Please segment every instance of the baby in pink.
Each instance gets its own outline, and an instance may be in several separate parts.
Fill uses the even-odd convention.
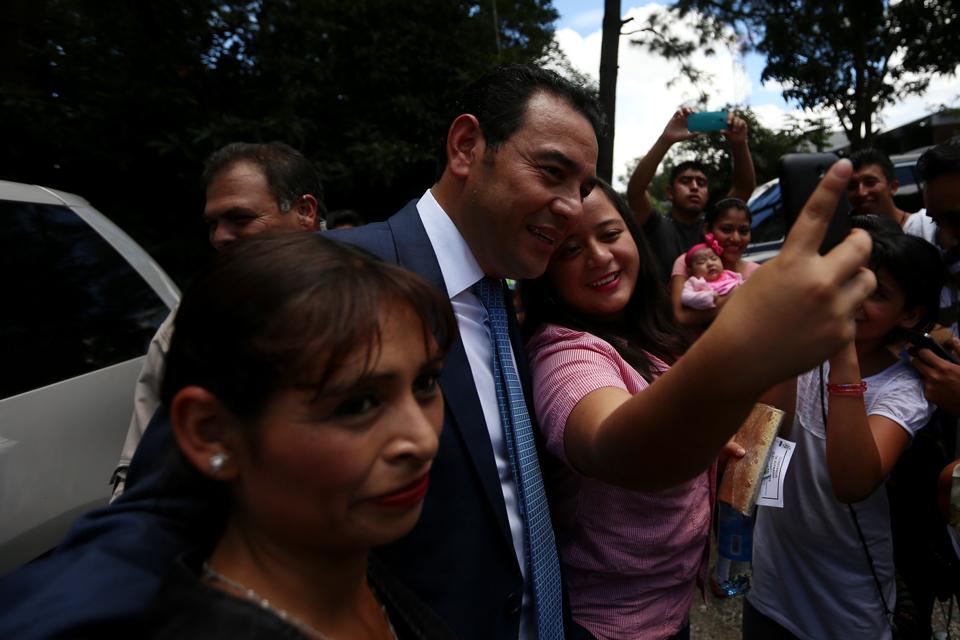
[[[705,309],[714,308],[718,297],[725,295],[743,283],[742,274],[729,270],[725,270],[719,255],[724,251],[711,234],[705,234],[705,242],[694,245],[686,254],[686,263],[688,271],[691,275],[684,284],[681,293],[681,304],[692,309]]]

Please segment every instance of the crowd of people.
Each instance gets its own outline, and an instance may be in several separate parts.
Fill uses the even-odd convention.
[[[935,415],[960,415],[960,367],[927,349],[902,350],[906,340],[939,324],[953,333],[947,348],[960,356],[956,322],[960,216],[960,140],[933,147],[919,161],[927,210],[910,214],[895,207],[892,166],[874,151],[831,166],[798,217],[778,257],[761,266],[744,258],[752,224],[747,199],[756,184],[745,122],[731,113],[722,134],[730,145],[734,187],[712,203],[702,163],[677,164],[668,178],[669,213],[654,211],[646,190],[671,145],[690,137],[687,109],[678,109],[630,179],[626,200],[595,174],[603,117],[590,91],[532,64],[497,67],[468,87],[447,132],[438,181],[385,222],[366,224],[352,211],[337,212],[338,229],[325,231],[325,196],[316,170],[299,152],[282,143],[229,145],[210,156],[204,176],[213,262],[197,276],[150,345],[110,506],[84,515],[54,552],[0,579],[0,637],[622,639],[689,639],[689,608],[707,582],[717,480],[725,461],[746,451],[730,439],[759,400],[787,411],[783,435],[796,443],[782,506],[758,509],[751,590],[744,604],[744,638],[891,638],[897,603],[894,525],[883,484],[901,455]],[[827,255],[817,252],[837,203],[845,192],[855,209],[854,231]],[[522,327],[504,279],[519,280]]]

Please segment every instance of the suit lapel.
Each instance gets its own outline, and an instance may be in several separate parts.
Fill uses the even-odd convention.
[[[468,450],[481,483],[506,539],[512,545],[512,538],[492,446],[463,342],[459,337],[447,354],[440,381],[448,414],[453,418],[444,427],[456,429]],[[395,239],[399,264],[415,272],[435,285],[446,294],[446,286],[434,251],[420,219],[415,202],[411,202],[388,221]]]

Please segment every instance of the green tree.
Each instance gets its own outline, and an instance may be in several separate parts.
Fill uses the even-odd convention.
[[[556,13],[549,0],[351,0],[222,0],[175,0],[102,4],[91,0],[10,0],[0,22],[0,141],[0,178],[49,185],[83,195],[141,242],[181,282],[209,251],[200,217],[203,198],[200,183],[201,162],[211,151],[228,142],[283,140],[301,149],[323,172],[330,206],[356,208],[369,219],[383,219],[432,184],[453,101],[467,83],[497,63],[535,60],[549,52]]]
[[[960,63],[960,49],[955,46],[956,26],[960,17],[957,0],[930,2],[926,0],[866,0],[820,3],[792,0],[677,0],[667,14],[656,15],[634,41],[660,54],[683,61],[687,75],[695,74],[689,61],[692,51],[731,41],[744,50],[754,50],[767,57],[762,79],[780,82],[784,99],[795,101],[803,110],[828,109],[835,114],[854,149],[870,145],[881,108],[911,94],[921,93],[928,86],[931,73],[953,74]],[[698,33],[695,42],[677,36],[669,26],[692,13],[698,15]]]

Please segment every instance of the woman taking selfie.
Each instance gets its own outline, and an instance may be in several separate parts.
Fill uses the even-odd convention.
[[[570,595],[576,638],[689,638],[688,616],[696,585],[703,584],[707,568],[712,503],[715,491],[711,468],[724,445],[763,390],[779,382],[760,370],[755,360],[733,358],[745,336],[710,330],[681,360],[686,344],[672,322],[667,296],[654,273],[652,253],[626,204],[609,185],[600,182],[584,203],[584,214],[554,255],[544,277],[523,282],[536,414],[549,451],[565,465],[549,478],[552,511],[560,555]],[[752,393],[726,385],[724,372],[735,370],[740,380],[757,382]],[[737,445],[727,446],[730,455],[744,455]]]

